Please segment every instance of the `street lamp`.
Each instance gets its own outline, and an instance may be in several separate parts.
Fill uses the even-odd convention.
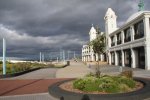
[[[3,75],[6,75],[6,42],[4,38],[3,39]]]

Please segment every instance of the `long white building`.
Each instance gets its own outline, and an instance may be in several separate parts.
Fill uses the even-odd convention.
[[[140,11],[136,13],[129,17],[127,21],[124,24],[124,25],[119,28],[117,28],[117,17],[114,11],[110,8],[109,7],[104,18],[105,20],[105,28],[107,44],[106,50],[107,54],[107,60],[110,65],[124,66],[134,68],[139,68],[143,69],[150,70],[150,11]]]

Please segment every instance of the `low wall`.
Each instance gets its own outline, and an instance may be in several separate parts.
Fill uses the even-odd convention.
[[[37,70],[42,68],[39,68],[41,67],[37,68],[36,68],[24,71],[12,74],[0,75],[0,78],[6,78],[18,76],[24,74]]]
[[[134,91],[126,93],[109,94],[91,94],[77,93],[64,90],[59,87],[59,86],[65,82],[67,82],[73,79],[58,82],[52,85],[48,88],[49,92],[49,94],[61,100],[147,100],[147,98],[150,98],[150,81],[149,79],[141,78],[134,78],[134,79],[143,83],[144,85],[144,87],[143,88],[136,91]]]

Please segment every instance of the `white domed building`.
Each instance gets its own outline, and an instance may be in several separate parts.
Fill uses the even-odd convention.
[[[110,8],[109,7],[104,18],[105,20],[105,29],[107,41],[107,60],[110,65],[125,66],[125,67],[138,68],[149,70],[150,70],[150,11],[142,11],[143,3],[140,2],[139,7],[140,7],[140,11],[134,14],[130,17],[127,20],[124,25],[119,28],[117,28],[117,23],[116,21],[117,17],[114,11]]]

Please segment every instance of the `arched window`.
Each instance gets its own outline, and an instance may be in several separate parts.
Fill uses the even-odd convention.
[[[125,41],[124,39],[125,42],[131,41],[131,37],[130,28],[128,28],[124,30]]]
[[[134,29],[135,33],[134,38],[137,39],[144,37],[144,25],[143,21],[141,21],[139,22],[134,25]]]

